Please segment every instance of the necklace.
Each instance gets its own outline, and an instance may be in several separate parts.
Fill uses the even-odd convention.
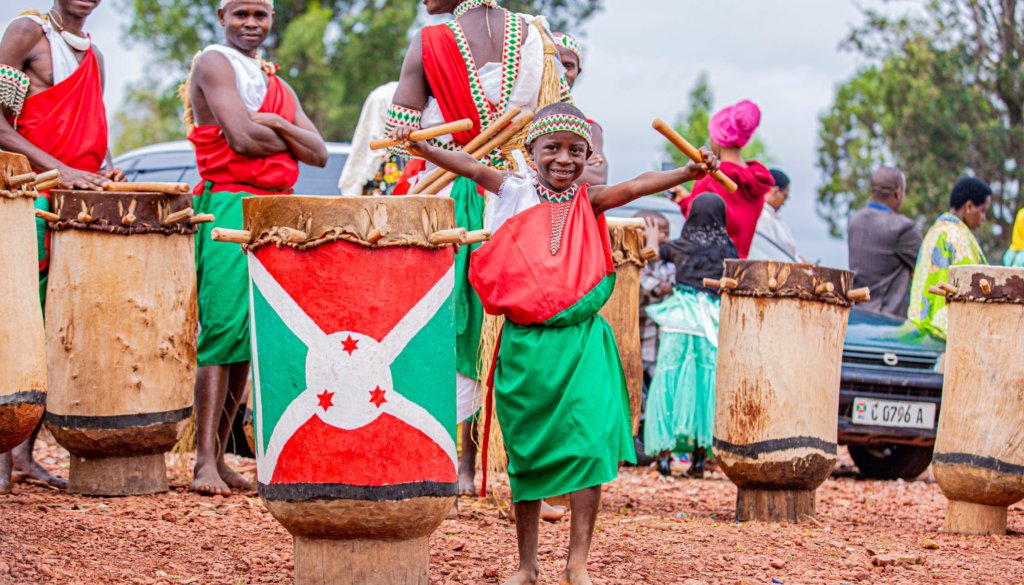
[[[574,198],[580,189],[575,183],[567,190],[559,193],[547,188],[536,179],[534,183],[540,199],[548,203],[551,216],[551,231],[550,250],[553,257],[559,250],[565,224]]]
[[[472,9],[482,6],[487,6],[493,8],[500,8],[495,0],[466,0],[455,8],[454,15],[456,19],[460,18]]]
[[[47,13],[50,21],[59,32],[64,41],[73,49],[80,52],[85,52],[91,47],[91,40],[88,36],[84,37],[72,34],[65,29],[58,20],[52,10]]]

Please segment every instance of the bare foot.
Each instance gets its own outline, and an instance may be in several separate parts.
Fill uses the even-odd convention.
[[[195,478],[191,486],[194,491],[200,494],[207,495],[218,495],[227,496],[231,495],[231,490],[213,466],[205,466],[195,471]]]
[[[586,567],[578,570],[571,570],[567,567],[561,578],[559,585],[593,585],[588,573]]]
[[[535,570],[520,569],[517,573],[502,585],[535,585],[538,581],[539,573]]]
[[[222,480],[229,486],[244,491],[253,491],[253,485],[250,481],[240,474],[232,469],[225,462],[218,462],[218,472]]]
[[[464,473],[460,472],[459,477],[458,496],[466,496],[473,497],[477,495],[477,491],[475,487],[475,473]]]
[[[67,486],[67,480],[57,477],[52,474],[36,461],[33,459],[26,465],[22,465],[17,461],[14,462],[15,469],[24,473],[29,477],[48,484],[49,485],[64,490]]]
[[[13,465],[12,457],[9,451],[6,453],[0,454],[0,495],[6,495],[11,493],[12,484],[11,477]]]
[[[558,523],[566,513],[567,509],[565,506],[557,505],[559,506],[552,506],[545,501],[547,500],[542,500],[540,518],[545,521],[552,523]]]

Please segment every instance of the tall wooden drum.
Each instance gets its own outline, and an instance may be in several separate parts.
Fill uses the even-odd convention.
[[[18,176],[28,177],[32,172],[27,159],[20,154],[0,153],[0,258],[0,296],[4,309],[0,324],[0,453],[6,453],[26,439],[43,416],[46,400],[46,367],[42,312],[39,293],[39,264],[33,200],[38,196],[30,181],[23,183],[11,178]]]
[[[945,282],[948,303],[948,336],[942,406],[933,458],[933,474],[949,503],[944,526],[944,532],[967,534],[1006,534],[1007,507],[1024,498],[1024,361],[1021,357],[1024,346],[1024,269],[986,266],[957,266],[949,269],[950,285]]]
[[[164,454],[173,447],[191,416],[196,367],[197,315],[191,194],[113,193],[82,191],[51,191],[51,203],[59,220],[48,223],[53,231],[46,311],[46,340],[49,394],[45,423],[59,443],[71,453],[68,492],[112,496],[156,493],[168,490]]]
[[[736,520],[800,522],[815,518],[815,495],[817,487],[829,476],[836,462],[839,387],[842,352],[851,302],[847,296],[853,273],[810,265],[727,259],[721,286],[721,299],[713,453],[727,476],[738,486]]]
[[[641,272],[646,263],[642,256],[644,236],[641,228],[609,224],[610,240],[616,274],[615,288],[610,298],[600,313],[610,324],[614,332],[628,387],[632,417],[632,425],[634,436],[639,428],[643,379],[643,371],[639,325],[639,297]]]
[[[361,197],[266,196],[243,199],[250,283],[254,379],[253,398],[258,490],[272,514],[294,537],[296,584],[427,584],[429,568],[429,535],[441,524],[457,493],[454,268],[454,207],[451,199],[425,196]]]

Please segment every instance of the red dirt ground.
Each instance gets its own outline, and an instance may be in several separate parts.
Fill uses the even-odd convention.
[[[863,481],[851,477],[848,460],[838,479],[829,479],[818,492],[818,522],[793,525],[734,522],[735,486],[718,473],[704,480],[678,479],[664,480],[648,470],[623,469],[618,480],[607,486],[590,562],[595,584],[659,583],[706,584],[916,583],[1017,585],[1024,583],[1024,505],[1011,507],[1008,537],[958,537],[940,532],[946,501],[928,472],[914,483]],[[288,583],[293,580],[291,539],[252,493],[225,498],[197,496],[185,490],[186,477],[171,469],[173,491],[153,497],[99,498],[70,495],[33,484],[18,484],[11,496],[0,496],[0,583],[141,583]],[[499,583],[513,573],[516,561],[514,527],[499,517],[499,511],[482,500],[464,500],[458,520],[446,520],[431,538],[431,583]],[[568,541],[568,521],[541,527],[542,583],[558,583]],[[37,445],[37,456],[51,470],[66,477],[68,454],[45,435]],[[883,568],[871,566],[874,555],[886,555],[896,562]],[[253,461],[234,457],[231,464],[252,470]]]

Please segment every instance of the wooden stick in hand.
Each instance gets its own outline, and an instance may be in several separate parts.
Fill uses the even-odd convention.
[[[459,121],[446,124],[439,126],[412,132],[409,136],[409,141],[420,141],[432,139],[441,136],[454,133],[468,131],[473,128],[473,122],[469,119],[464,119]],[[370,150],[378,150],[401,145],[400,142],[387,138],[370,141]]]
[[[697,148],[696,148],[671,127],[658,118],[653,124],[653,128],[663,135],[678,149],[694,162],[702,164],[704,159]],[[738,188],[736,184],[723,173],[719,170],[710,174],[711,177],[731,193],[735,192]]]
[[[491,140],[472,154],[473,158],[479,161],[485,156],[509,140],[519,132],[523,128],[532,122],[534,117],[534,112],[528,110],[520,118],[516,120]],[[436,181],[428,188],[424,190],[424,194],[433,195],[437,193],[457,177],[456,173],[446,172],[441,178]]]
[[[486,128],[461,149],[462,152],[472,154],[489,140],[505,126],[521,113],[521,108],[518,106],[513,106],[497,120]],[[422,192],[445,174],[445,170],[439,168],[419,182],[409,191],[409,195],[415,195]]]
[[[104,191],[115,192],[150,192],[161,193],[171,195],[187,194],[190,190],[189,184],[184,183],[136,182],[138,183],[122,182],[115,182],[111,181],[104,186]]]

